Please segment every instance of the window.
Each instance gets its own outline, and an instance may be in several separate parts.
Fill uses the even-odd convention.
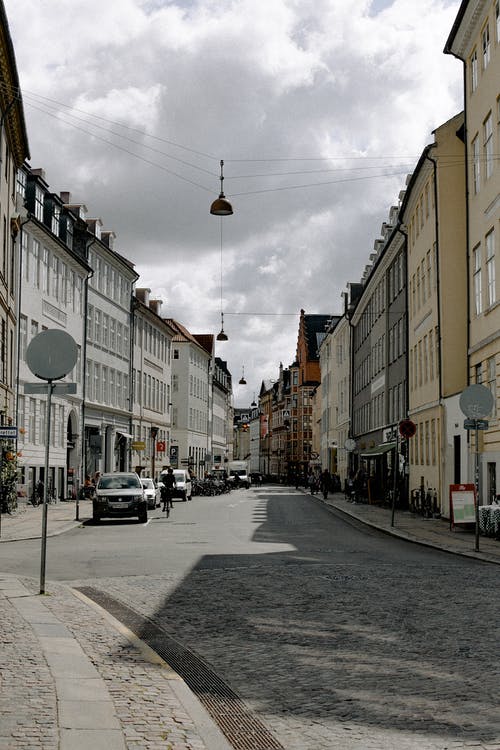
[[[42,291],[48,294],[50,287],[50,274],[49,255],[49,251],[47,248],[43,248],[42,255]]]
[[[17,422],[19,430],[18,433],[18,442],[23,443],[25,439],[25,396],[20,395],[18,399],[18,417]]]
[[[470,84],[471,92],[473,92],[477,89],[478,83],[478,65],[477,50],[475,49],[472,54],[470,60]]]
[[[471,145],[472,147],[473,176],[473,183],[474,193],[478,195],[480,188],[480,157],[479,138],[477,135],[473,140]]]
[[[27,317],[21,314],[19,323],[20,327],[20,356],[24,361],[26,356],[27,342]]]
[[[500,45],[500,0],[496,0],[495,7],[495,15],[496,35],[496,40]]]
[[[173,352],[173,359],[179,359],[179,351],[178,349],[174,349]]]
[[[54,204],[53,208],[52,223],[51,230],[58,238],[59,234],[59,228],[60,216],[61,210],[59,205]]]
[[[32,238],[31,253],[31,266],[30,270],[31,274],[31,282],[35,288],[40,288],[40,243],[36,240]]]
[[[490,112],[483,124],[483,146],[485,169],[485,175],[486,179],[492,176],[493,168],[493,124],[492,113]]]
[[[29,412],[28,435],[28,442],[34,444],[36,441],[36,400],[33,398],[29,398]]]
[[[486,25],[482,33],[482,48],[483,70],[487,68],[490,60],[490,41],[489,24]]]
[[[33,339],[37,334],[38,336],[39,329],[39,325],[37,321],[33,320],[31,322],[31,339]]]
[[[473,279],[474,291],[475,309],[476,315],[480,315],[482,312],[482,290],[481,267],[481,247],[479,244],[473,251]]]
[[[487,281],[488,305],[491,306],[496,302],[496,289],[495,266],[495,237],[494,230],[491,230],[486,236],[486,259]]]
[[[43,220],[44,195],[40,186],[36,185],[35,188],[35,216],[38,221],[42,222]]]

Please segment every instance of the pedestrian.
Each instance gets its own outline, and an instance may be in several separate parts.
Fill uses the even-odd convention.
[[[44,500],[44,482],[40,478],[36,486],[36,492],[37,504],[42,504]]]
[[[320,484],[322,493],[325,500],[327,499],[329,490],[330,490],[331,479],[330,472],[325,468],[321,475],[320,480]]]
[[[172,499],[173,495],[173,491],[176,486],[176,482],[172,467],[169,467],[166,474],[162,476],[163,485],[160,491],[163,504],[162,512],[166,512],[167,518],[169,518],[170,508],[173,508],[173,503]]]
[[[313,471],[311,471],[308,478],[308,483],[310,490],[311,495],[315,495],[316,485],[316,479],[315,475]]]
[[[83,493],[83,497],[86,499],[90,499],[94,493],[95,488],[93,483],[89,475],[86,475],[84,483]]]

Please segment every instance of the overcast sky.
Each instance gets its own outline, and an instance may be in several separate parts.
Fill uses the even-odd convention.
[[[226,361],[233,375],[236,406],[247,406],[258,393],[262,379],[276,379],[280,360],[287,367],[295,357],[300,308],[308,313],[339,314],[342,292],[349,281],[359,281],[390,207],[394,205],[425,144],[432,142],[432,130],[462,110],[462,65],[442,52],[460,3],[455,0],[162,0],[5,0],[24,99],[32,167],[43,167],[52,192],[67,190],[117,235],[116,249],[136,264],[142,286],[164,301],[162,315],[180,320],[192,333],[219,333],[222,309],[228,342],[217,344],[216,354]],[[224,159],[224,188],[235,214],[222,220],[209,214],[210,203],[219,195],[219,160]],[[248,386],[238,386],[243,367]]]

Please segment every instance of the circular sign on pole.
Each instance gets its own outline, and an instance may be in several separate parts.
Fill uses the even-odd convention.
[[[493,394],[486,386],[479,384],[472,384],[465,389],[460,396],[459,403],[462,413],[467,417],[471,419],[482,419],[491,414],[494,404]]]
[[[356,442],[353,438],[349,438],[345,440],[344,446],[345,450],[350,451],[354,451],[356,447]]]
[[[66,331],[56,329],[39,332],[31,341],[26,351],[26,361],[31,372],[40,379],[49,381],[61,379],[73,370],[78,358],[78,348],[76,342]]]
[[[416,432],[416,426],[414,422],[409,419],[404,419],[399,424],[399,432],[402,437],[406,438],[410,438],[414,436]]]

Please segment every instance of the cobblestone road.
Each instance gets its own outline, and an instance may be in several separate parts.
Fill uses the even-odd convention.
[[[500,750],[500,713],[497,694],[500,682],[499,639],[500,633],[498,567],[454,557],[400,542],[373,532],[359,531],[303,498],[270,493],[269,500],[253,501],[261,523],[257,540],[289,541],[297,550],[296,554],[220,556],[204,556],[188,575],[140,576],[83,581],[112,595],[157,622],[167,632],[197,653],[234,689],[288,750],[447,750],[470,747]]]

